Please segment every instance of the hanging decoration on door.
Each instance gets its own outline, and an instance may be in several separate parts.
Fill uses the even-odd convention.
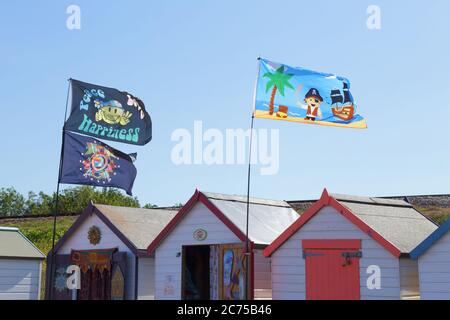
[[[124,285],[125,281],[124,280],[124,276],[120,266],[118,266],[114,269],[113,274],[111,280],[111,300],[123,300],[124,298]]]
[[[85,273],[91,270],[94,272],[98,269],[101,274],[104,270],[111,271],[113,253],[117,251],[117,247],[113,249],[109,249],[87,250],[71,250],[71,259],[74,264],[78,265],[83,273]]]
[[[54,282],[54,288],[55,288],[57,292],[62,292],[66,290],[67,288],[67,278],[66,267],[60,267],[56,269],[56,274]]]
[[[223,262],[222,271],[221,296],[220,299],[227,300],[243,300],[246,298],[245,293],[246,270],[245,266],[246,262],[246,257],[241,247],[223,248],[222,259],[222,264]]]

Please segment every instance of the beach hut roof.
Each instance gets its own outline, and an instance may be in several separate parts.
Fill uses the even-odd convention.
[[[62,245],[90,215],[95,214],[120,238],[129,249],[137,255],[146,255],[146,250],[148,246],[157,236],[167,224],[176,214],[178,210],[172,209],[165,209],[157,208],[153,209],[125,207],[108,205],[104,205],[91,203],[58,242],[55,247],[56,252]]]
[[[226,225],[231,229],[241,241],[245,241],[247,206],[247,197],[243,196],[219,194],[220,193],[203,192],[196,190],[194,194],[178,213],[148,248],[149,253],[153,252],[156,248],[175,227],[197,202],[201,202]],[[258,245],[268,245],[282,232],[299,217],[298,213],[285,201],[250,198],[249,215],[249,240]]]
[[[45,255],[28,239],[20,232],[18,228],[4,227],[0,227],[0,247],[0,258],[10,258],[33,259],[37,259],[41,260],[45,258]]]
[[[414,209],[412,205],[405,201],[401,200],[367,197],[354,196],[337,194],[329,194],[325,189],[321,198],[302,214],[300,218],[295,222],[268,247],[265,249],[265,255],[269,256],[293,234],[298,230],[325,206],[332,206],[339,212],[360,228],[364,232],[368,234],[377,241],[395,256],[405,255],[409,255],[414,248],[437,228],[436,224]]]
[[[256,244],[261,244],[268,245],[300,216],[287,202],[278,200],[271,200],[255,198],[250,198],[249,221],[249,239]],[[204,192],[203,194],[236,226],[245,233],[246,227],[247,197],[234,195],[233,196],[216,193]]]
[[[178,210],[160,209],[156,209],[135,208],[96,204],[95,207],[114,224],[114,225],[136,248],[145,250],[167,224],[176,214]]]

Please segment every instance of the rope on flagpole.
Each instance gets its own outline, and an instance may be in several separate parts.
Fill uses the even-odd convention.
[[[56,258],[54,248],[55,250],[56,231],[57,217],[59,209],[59,197],[60,181],[61,177],[64,154],[64,146],[65,142],[64,135],[64,126],[67,116],[68,107],[71,83],[71,79],[68,79],[69,83],[67,91],[66,103],[62,133],[62,139],[60,155],[60,161],[59,165],[58,178],[56,192],[55,205],[53,219],[52,245],[51,254],[50,269],[50,273],[48,273],[50,279],[46,282],[49,286],[48,291],[48,296],[50,300],[53,299],[53,291],[54,269],[55,263]]]
[[[245,286],[246,290],[245,291],[247,300],[252,294],[249,295],[249,282],[254,280],[249,278],[252,273],[250,273],[250,266],[251,268],[250,260],[251,256],[249,244],[249,230],[250,194],[251,171],[252,153],[253,132],[254,124],[254,115],[256,104],[256,94],[260,68],[259,65],[260,61],[260,57],[258,57],[258,68],[256,80],[254,90],[254,109],[252,113],[250,130],[249,147],[249,160],[248,164],[247,185],[247,193],[246,216],[246,234],[245,245],[246,267],[246,277]]]

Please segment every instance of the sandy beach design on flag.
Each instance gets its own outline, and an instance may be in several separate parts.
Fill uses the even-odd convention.
[[[347,128],[365,129],[367,125],[363,117],[357,113],[357,106],[350,91],[350,81],[344,77],[329,73],[323,73],[298,67],[293,67],[283,64],[259,58],[259,66],[254,105],[254,117],[275,120],[282,120],[300,123]]]
[[[367,128],[367,123],[363,118],[362,120],[350,123],[337,123],[325,121],[317,120],[316,121],[306,120],[303,118],[287,116],[288,117],[282,118],[278,117],[275,113],[271,115],[266,111],[259,110],[255,110],[253,115],[257,118],[275,120],[280,120],[299,123],[308,124],[312,124],[325,126],[342,127],[346,128],[365,129]]]

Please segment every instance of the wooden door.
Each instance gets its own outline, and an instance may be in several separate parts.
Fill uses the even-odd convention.
[[[252,244],[250,247],[250,255],[246,255],[245,252],[244,244],[225,244],[219,246],[219,299],[224,300],[241,300],[252,299],[253,295],[253,255]],[[247,257],[250,259],[249,262],[250,269],[247,274]]]
[[[359,259],[361,256],[359,240],[309,240],[303,242],[305,263],[306,281],[306,300],[360,300],[360,280]]]

